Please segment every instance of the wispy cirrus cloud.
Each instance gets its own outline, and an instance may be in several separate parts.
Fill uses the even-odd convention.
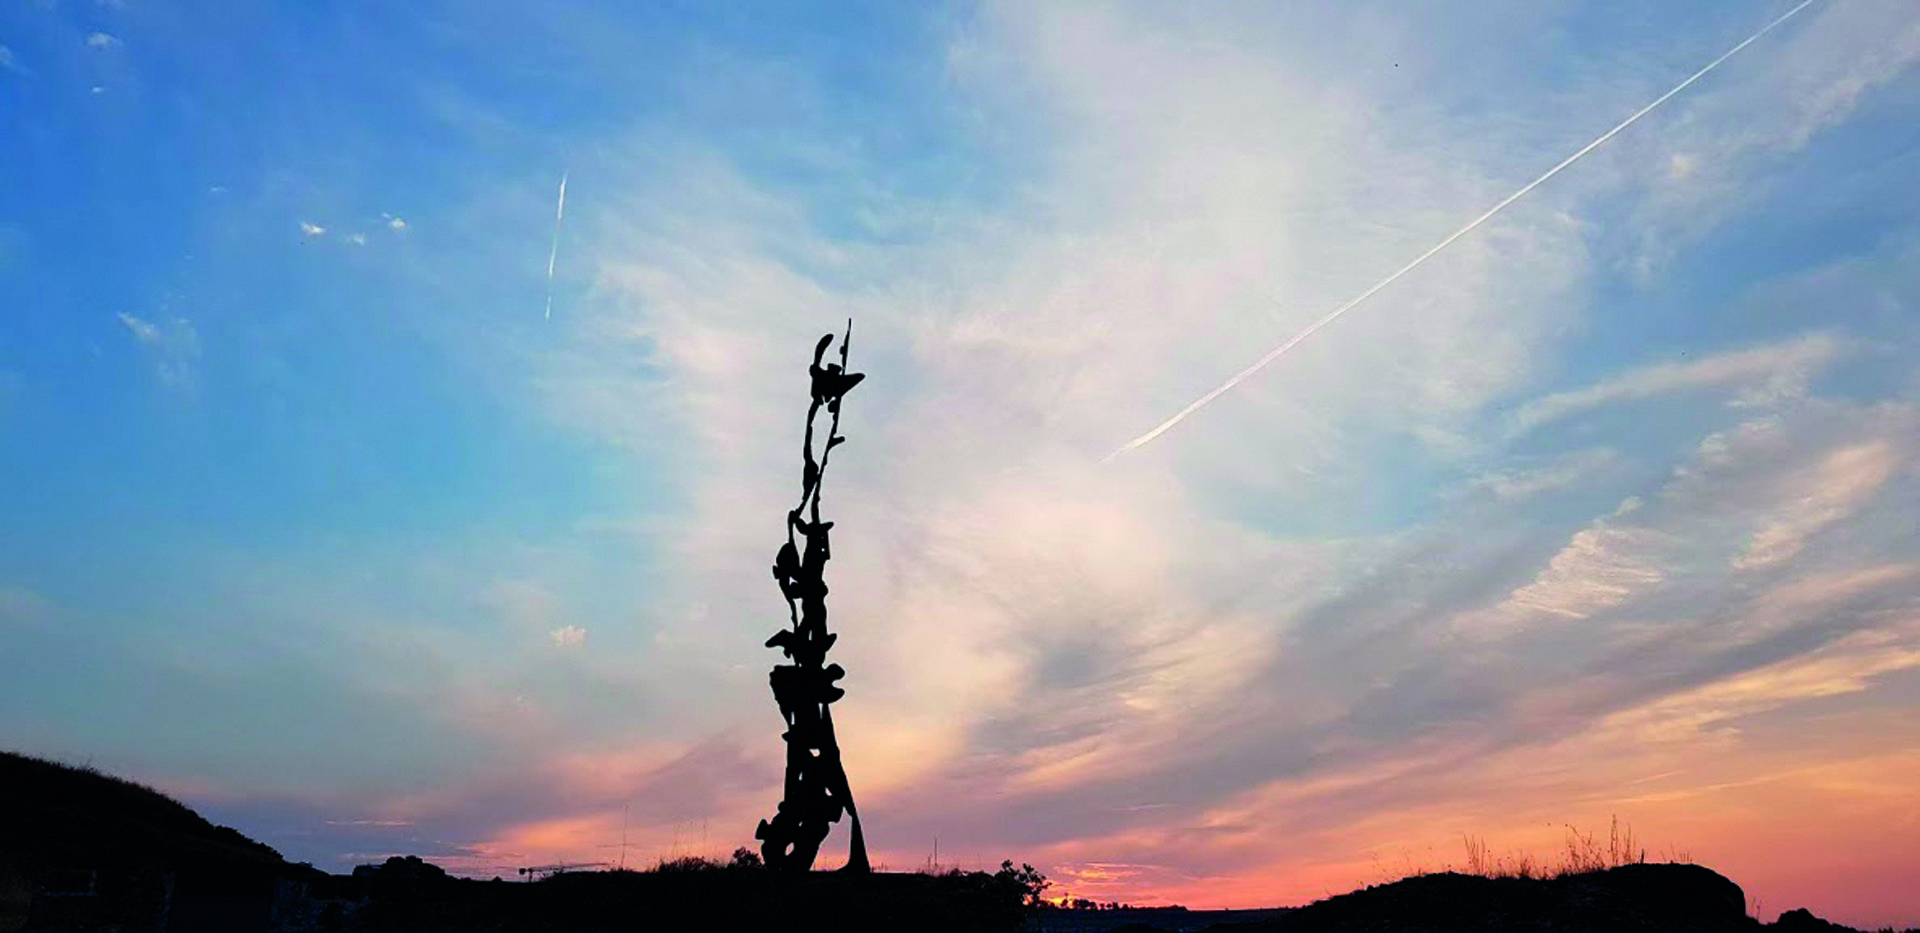
[[[1020,102],[986,99],[1060,138],[1044,164],[1047,198],[1016,220],[945,213],[946,242],[911,248],[837,241],[811,228],[806,204],[786,200],[710,154],[634,167],[633,209],[608,208],[602,306],[573,324],[580,343],[556,355],[549,387],[556,416],[641,449],[670,442],[700,465],[672,536],[676,600],[703,606],[701,643],[750,643],[760,601],[725,584],[736,567],[764,563],[765,515],[781,512],[797,378],[780,348],[808,345],[821,319],[857,318],[855,357],[872,376],[851,410],[835,572],[862,583],[834,592],[850,680],[847,758],[882,851],[937,834],[957,848],[993,842],[1033,847],[1110,892],[1254,889],[1253,873],[1350,878],[1357,866],[1328,854],[1380,835],[1389,819],[1441,809],[1506,824],[1478,803],[1488,786],[1524,787],[1564,744],[1598,740],[1614,714],[1886,629],[1879,610],[1912,594],[1906,577],[1863,578],[1857,597],[1814,596],[1799,621],[1782,621],[1750,588],[1784,599],[1859,555],[1898,549],[1898,534],[1863,511],[1913,457],[1904,446],[1885,448],[1882,483],[1822,462],[1903,431],[1912,411],[1820,400],[1815,381],[1856,347],[1841,330],[1622,368],[1588,386],[1548,391],[1510,417],[1488,416],[1540,376],[1534,362],[1578,307],[1561,299],[1591,274],[1584,197],[1640,197],[1604,172],[1510,218],[1431,269],[1382,316],[1359,319],[1209,412],[1181,444],[1098,470],[1092,460],[1160,401],[1206,387],[1191,383],[1367,276],[1372,259],[1429,236],[1500,183],[1425,154],[1444,124],[1381,126],[1280,55],[1245,53],[1214,26],[1137,11],[1000,8],[953,50],[953,79],[1013,72]],[[1316,536],[1248,517],[1241,504],[1266,495],[1295,517],[1390,484],[1370,438],[1398,431],[1419,437],[1422,457],[1476,464],[1451,507],[1388,532]],[[1548,423],[1652,399],[1688,405],[1714,428],[1674,462],[1624,436],[1581,450],[1514,457],[1504,446]],[[1539,522],[1530,512],[1543,492],[1597,485],[1619,490],[1597,514]],[[1567,784],[1573,798],[1694,764],[1673,746],[1669,758]],[[653,394],[608,352],[643,355],[668,390]],[[1833,546],[1737,568],[1798,534]],[[1317,129],[1306,139],[1260,117],[1277,112]],[[1613,165],[1671,158],[1630,148]],[[1861,690],[1902,668],[1869,666]],[[1334,219],[1400,217],[1392,229]],[[1527,813],[1563,819],[1543,795]],[[1696,113],[1730,100],[1706,88]]]
[[[1657,538],[1645,529],[1619,528],[1603,520],[1575,534],[1536,576],[1534,580],[1515,590],[1494,610],[1501,615],[1542,613],[1578,620],[1616,606],[1665,579],[1660,563],[1649,553],[1656,545]],[[1628,506],[1637,505],[1637,500],[1629,500]]]
[[[158,327],[152,323],[133,315],[121,311],[117,317],[133,336],[141,343],[150,345],[160,342],[160,332]]]
[[[497,392],[499,433],[533,430],[538,463],[588,463],[561,533],[519,517],[495,540],[469,528],[332,562],[306,551],[234,572],[257,596],[239,617],[292,618],[288,665],[333,678],[291,717],[313,744],[263,743],[282,797],[204,794],[328,858],[406,847],[485,875],[502,865],[606,855],[631,801],[636,849],[687,852],[697,822],[712,822],[711,855],[741,844],[778,797],[779,749],[761,644],[782,613],[765,568],[793,495],[807,346],[854,316],[854,364],[872,377],[852,398],[827,502],[837,525],[832,603],[850,697],[835,712],[876,855],[914,865],[937,834],[945,851],[1028,860],[1102,898],[1244,905],[1300,900],[1373,878],[1366,854],[1621,814],[1770,892],[1790,880],[1769,846],[1739,845],[1791,809],[1852,832],[1800,852],[1858,847],[1903,804],[1871,795],[1854,810],[1821,796],[1821,781],[1890,784],[1913,766],[1875,741],[1910,708],[1915,412],[1920,386],[1890,364],[1914,346],[1902,316],[1916,285],[1893,249],[1717,242],[1709,284],[1664,281],[1706,235],[1822,209],[1768,200],[1787,155],[1888,201],[1834,216],[1893,215],[1902,188],[1843,158],[1856,112],[1889,119],[1876,94],[1904,93],[1899,53],[1854,69],[1877,29],[1901,47],[1902,10],[1868,3],[1810,5],[1767,57],[1744,57],[1423,267],[1184,426],[1181,440],[1099,468],[1097,456],[1448,232],[1755,25],[1704,11],[1683,30],[1604,15],[1571,52],[1544,7],[1406,12],[992,4],[933,24],[887,88],[910,102],[891,123],[850,107],[803,62],[705,61],[683,104],[599,138],[569,140],[568,159],[601,192],[567,224],[588,290],[548,327],[516,330],[540,281],[546,200],[484,202],[463,213],[408,192],[435,232],[481,231],[435,277],[509,284],[473,303],[397,301],[459,371],[448,393]],[[384,216],[299,226],[312,247],[407,223]],[[195,702],[245,695],[242,675],[196,667]],[[1652,283],[1680,299],[1657,321],[1620,296]],[[121,320],[144,353],[169,345],[171,324]],[[461,125],[504,137],[521,131],[505,105]],[[432,748],[364,739],[360,726],[434,736]],[[393,749],[391,758],[336,756],[342,743]],[[595,15],[541,23],[559,42]],[[1784,86],[1800,88],[1778,113],[1755,105]],[[473,256],[515,256],[498,280]],[[1872,875],[1888,904],[1906,875]],[[1812,775],[1802,744],[1834,767]]]
[[[1889,480],[1898,455],[1890,443],[1878,439],[1835,451],[1810,469],[1811,476],[1801,481],[1807,492],[1753,534],[1746,549],[1733,563],[1737,569],[1754,569],[1777,564],[1801,552],[1810,536],[1844,518],[1860,507]]]
[[[169,321],[153,322],[125,312],[118,312],[117,317],[150,359],[161,382],[172,389],[187,389],[193,385],[201,351],[199,336],[192,323],[184,317],[177,317]]]
[[[1501,500],[1515,501],[1527,499],[1543,493],[1577,487],[1604,472],[1623,466],[1627,459],[1611,447],[1572,452],[1541,464],[1519,464],[1503,470],[1485,472],[1473,477],[1470,486]]]
[[[1542,425],[1605,406],[1698,389],[1736,387],[1741,391],[1732,401],[1740,405],[1757,405],[1805,394],[1810,378],[1843,355],[1847,344],[1830,334],[1814,334],[1779,343],[1719,353],[1695,360],[1658,363],[1636,368],[1581,389],[1547,395],[1523,405],[1511,419],[1513,434],[1523,434]]]
[[[1685,249],[1767,194],[1765,171],[1799,154],[1820,134],[1846,121],[1863,102],[1897,84],[1920,60],[1920,26],[1902,19],[1898,0],[1868,0],[1862,3],[1831,4],[1778,38],[1765,63],[1697,105],[1683,105],[1684,116],[1650,148],[1666,152],[1668,171],[1649,173],[1647,196],[1635,209],[1637,247],[1628,259],[1631,272],[1643,279],[1672,262]]]

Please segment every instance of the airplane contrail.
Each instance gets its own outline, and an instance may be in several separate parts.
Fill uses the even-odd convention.
[[[543,318],[550,320],[552,301],[552,286],[557,256],[558,239],[564,214],[568,173],[564,171],[559,185],[555,224],[552,236],[547,273],[547,285],[546,306]]]
[[[1634,123],[1810,4],[1815,0],[1803,0],[1795,6],[1618,124],[1388,276],[1311,324],[1291,338],[1151,430],[1139,436],[1102,458],[1102,464],[1152,441],[1198,410],[1250,377],[1315,333],[1412,270]]]

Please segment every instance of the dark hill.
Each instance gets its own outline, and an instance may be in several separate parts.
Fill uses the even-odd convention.
[[[1495,878],[1449,873],[1419,876],[1318,901],[1273,922],[1233,928],[1239,933],[1297,933],[1393,929],[1410,933],[1471,930],[1494,932],[1545,930],[1590,933],[1606,931],[1668,931],[1686,933],[1757,933],[1763,925],[1746,915],[1744,894],[1737,884],[1705,867],[1683,864],[1637,864],[1550,879]]]
[[[460,880],[415,857],[396,857],[341,877],[286,863],[276,851],[230,828],[212,824],[180,802],[150,788],[93,770],[0,751],[0,933],[91,930],[247,933],[431,933],[437,931],[524,933],[670,929],[768,929],[795,923],[806,929],[983,933],[1021,929],[1025,890],[1011,873],[895,874],[777,873],[755,865],[722,865],[689,858],[646,872],[566,873],[529,884]]]
[[[0,856],[23,868],[36,865],[104,869],[139,868],[158,864],[218,868],[249,866],[278,868],[287,865],[278,852],[228,827],[212,824],[190,808],[157,790],[83,766],[74,766],[0,750],[0,786],[6,793],[0,800],[0,823],[9,830],[0,841]]]
[[[290,905],[307,900],[307,883],[329,877],[307,866],[287,864],[276,851],[228,827],[212,824],[184,804],[148,787],[96,771],[8,752],[0,756],[0,933],[49,930],[268,930]]]
[[[1825,923],[1804,910],[1790,911],[1774,924],[1764,924],[1746,914],[1744,891],[1731,880],[1705,867],[1688,864],[1629,864],[1608,869],[1549,878],[1486,877],[1453,873],[1423,875],[1330,897],[1269,920],[1247,923],[1222,923],[1205,928],[1208,933],[1453,933],[1472,930],[1481,933],[1634,933],[1640,931],[1667,933],[1841,933],[1851,928]]]
[[[256,931],[277,933],[459,930],[463,933],[664,929],[770,929],[794,924],[820,930],[1012,931],[1042,918],[1046,929],[1148,932],[1204,928],[1212,933],[1366,933],[1671,931],[1675,933],[1846,933],[1800,909],[1767,926],[1745,915],[1745,896],[1737,884],[1701,865],[1638,864],[1548,879],[1494,878],[1448,873],[1416,877],[1355,891],[1285,912],[1047,911],[1036,919],[1020,907],[1025,893],[1017,877],[981,873],[844,875],[822,872],[788,875],[758,867],[685,860],[652,871],[566,874],[528,885],[455,879],[416,858],[394,858],[343,878],[285,862],[275,850],[208,820],[159,791],[88,769],[0,751],[0,933],[61,930]]]

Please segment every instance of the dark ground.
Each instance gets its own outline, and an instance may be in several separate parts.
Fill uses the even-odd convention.
[[[1100,933],[1142,927],[1174,933],[1196,933],[1222,925],[1246,924],[1277,919],[1297,908],[1277,908],[1226,910],[1191,910],[1175,907],[1129,907],[1115,910],[1087,910],[1045,909],[1038,919],[1039,927],[1047,933]]]
[[[647,872],[567,873],[532,883],[453,879],[432,865],[408,857],[341,877],[283,861],[278,853],[148,788],[92,771],[0,751],[0,933],[61,930],[274,933],[381,931],[615,931],[688,930],[1003,931],[1042,929],[1054,933],[1361,933],[1671,931],[1675,933],[1831,933],[1842,930],[1799,909],[1767,925],[1745,915],[1745,895],[1735,882],[1697,865],[1637,864],[1554,879],[1487,878],[1449,873],[1416,877],[1332,897],[1300,908],[1253,911],[1186,911],[1164,908],[1082,911],[1025,908],[1018,879],[987,874],[783,874],[756,867],[691,862]]]
[[[1850,929],[1822,921],[1803,910],[1790,911],[1770,925],[1746,915],[1744,892],[1736,883],[1702,866],[1685,864],[1630,864],[1603,870],[1547,879],[1494,878],[1448,873],[1419,876],[1343,894],[1267,917],[1229,920],[1209,927],[1195,927],[1183,919],[1177,926],[1143,913],[1136,918],[1122,918],[1128,911],[1108,912],[1117,925],[1097,928],[1102,933],[1145,933],[1202,930],[1218,933],[1447,933],[1470,930],[1485,933],[1599,933],[1649,931],[1668,933],[1836,933]]]

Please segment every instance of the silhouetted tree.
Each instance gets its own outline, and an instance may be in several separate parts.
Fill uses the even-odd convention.
[[[765,864],[774,870],[809,871],[827,834],[844,811],[850,818],[852,834],[847,871],[869,872],[862,830],[841,760],[829,707],[845,693],[834,682],[845,674],[839,664],[825,664],[825,656],[838,637],[827,630],[825,564],[830,558],[829,533],[834,523],[821,520],[821,486],[832,451],[846,440],[838,432],[842,398],[865,377],[847,370],[851,320],[840,347],[840,363],[821,363],[834,338],[830,333],[818,340],[810,368],[811,396],[803,445],[802,499],[787,516],[787,539],[778,552],[771,570],[789,607],[790,625],[767,640],[766,647],[778,647],[792,663],[774,666],[770,675],[771,688],[787,727],[784,795],[772,820],[762,820],[756,830]],[[826,441],[815,458],[815,419],[823,407],[831,416]]]
[[[990,880],[1014,906],[1032,920],[1036,918],[1041,905],[1043,892],[1052,884],[1045,875],[1029,864],[1024,863],[1017,869],[1010,860],[1003,860],[999,871],[995,872]]]

